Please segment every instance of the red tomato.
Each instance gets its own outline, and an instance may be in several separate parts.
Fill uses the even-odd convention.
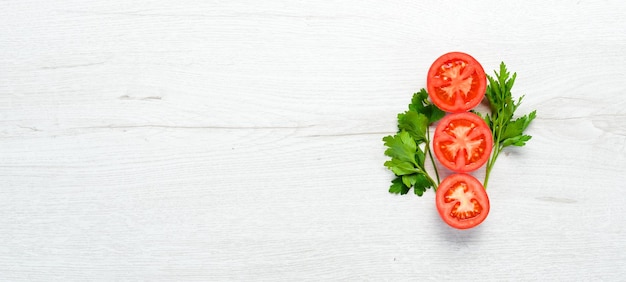
[[[452,52],[443,55],[436,60],[430,68],[427,78],[427,89],[429,96],[435,105],[447,112],[451,112],[455,113],[468,111],[476,106],[482,101],[485,94],[487,83],[485,73],[482,67],[474,58],[467,54],[459,52]]]
[[[474,113],[466,112],[448,115],[441,120],[436,128],[433,139],[433,148],[435,155],[441,164],[452,171],[459,172],[468,172],[476,170],[486,163],[490,155],[492,149],[493,143],[491,132],[486,123]]]
[[[459,229],[465,229],[475,227],[485,220],[489,212],[490,206],[489,199],[483,186],[477,179],[470,175],[466,174],[453,174],[444,179],[439,186],[436,193],[436,205],[439,213],[444,222],[453,227]]]

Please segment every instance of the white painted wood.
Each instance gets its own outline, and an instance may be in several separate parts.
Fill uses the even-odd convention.
[[[626,274],[626,175],[626,20],[626,5],[619,1],[500,1],[424,3],[409,1],[0,1],[0,281],[225,280],[623,280]],[[526,148],[509,150],[497,162],[490,184],[491,213],[483,225],[470,231],[451,230],[437,217],[432,190],[422,198],[387,194],[392,174],[384,168],[382,137],[395,131],[395,115],[406,108],[412,93],[425,85],[425,72],[436,57],[454,49],[472,54],[490,71],[503,59],[518,75],[515,95],[527,94],[520,112],[538,109],[538,117],[528,132],[534,136]]]

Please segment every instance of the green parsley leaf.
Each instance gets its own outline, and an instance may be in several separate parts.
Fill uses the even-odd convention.
[[[529,135],[520,135],[518,136],[517,136],[509,138],[506,139],[501,142],[503,148],[504,147],[511,146],[511,145],[520,147],[525,145],[527,141],[531,139],[533,137]]]
[[[385,155],[403,161],[409,162],[416,165],[415,155],[417,146],[413,138],[411,138],[410,134],[405,131],[402,131],[397,134],[393,136],[387,136],[383,138],[385,146],[390,147],[385,151]]]
[[[391,160],[385,162],[384,165],[394,172],[397,176],[400,176],[409,174],[416,173],[416,169],[415,169],[414,165],[409,162],[403,161],[396,158],[392,158]]]
[[[425,115],[428,121],[428,125],[429,125],[439,120],[445,116],[445,112],[441,110],[429,101],[428,100],[428,94],[423,87],[420,92],[414,93],[411,104],[409,106],[409,110],[418,113]]]
[[[423,194],[428,188],[433,187],[433,183],[428,179],[426,178],[424,174],[420,174],[416,176],[416,180],[414,184],[414,193],[419,196],[422,196]]]
[[[406,112],[398,115],[398,128],[405,131],[409,133],[416,143],[421,143],[426,141],[426,130],[428,130],[428,124],[429,120],[424,114],[418,113],[410,110]]]
[[[504,139],[512,138],[521,136],[530,123],[536,116],[536,111],[532,111],[531,113],[515,120],[507,125],[505,130],[501,138]]]
[[[392,181],[392,185],[390,187],[389,192],[395,194],[400,194],[402,195],[407,194],[410,188],[411,187],[407,187],[403,182],[401,177],[397,177]]]
[[[413,94],[411,102],[411,104],[409,104],[409,110],[416,112],[420,112],[424,111],[422,110],[427,104],[428,94],[424,88],[423,88],[418,92]]]
[[[409,187],[412,187],[415,183],[417,180],[417,174],[413,174],[409,175],[404,175],[402,176],[402,180],[403,184]]]

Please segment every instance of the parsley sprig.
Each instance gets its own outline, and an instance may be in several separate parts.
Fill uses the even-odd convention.
[[[403,113],[398,114],[398,131],[395,135],[383,137],[384,144],[388,147],[384,154],[392,158],[384,163],[396,176],[390,187],[389,192],[396,194],[407,194],[411,187],[416,195],[422,196],[425,191],[432,187],[436,190],[437,186],[440,181],[438,172],[429,146],[430,142],[430,138],[429,125],[437,121],[446,114],[428,100],[428,94],[425,89],[421,89],[420,92],[414,93],[409,109]],[[436,181],[429,175],[425,167],[425,161],[427,154],[430,159],[436,175]]]
[[[484,119],[492,131],[492,136],[494,141],[494,145],[491,156],[486,165],[486,174],[483,187],[487,188],[489,177],[492,169],[499,155],[504,148],[510,146],[523,146],[531,139],[530,135],[524,134],[525,130],[536,116],[536,110],[528,114],[516,119],[513,118],[515,111],[519,106],[524,96],[516,100],[512,98],[511,90],[516,78],[516,72],[511,76],[507,69],[503,61],[500,65],[500,72],[495,72],[495,78],[487,75],[489,82],[486,92],[486,96],[490,106],[491,111],[491,115],[487,114]]]

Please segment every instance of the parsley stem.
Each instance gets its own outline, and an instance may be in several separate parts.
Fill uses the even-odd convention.
[[[494,165],[496,160],[503,148],[500,144],[500,138],[503,133],[504,122],[500,116],[497,112],[491,117],[497,121],[493,126],[492,133],[493,145],[492,154],[490,158],[487,163],[485,179],[483,185],[486,190],[487,188],[488,182],[491,171]]]
[[[427,152],[436,175],[437,181],[435,186],[434,188],[436,192],[437,185],[440,183],[440,177],[438,173],[438,170],[436,165],[432,154],[430,148],[430,132],[428,129],[426,130],[427,136],[426,145],[425,149]]]
[[[497,144],[495,150],[496,150],[493,155],[491,160],[488,163],[484,184],[484,188],[486,189],[491,171],[494,165],[496,160],[503,149],[499,144]]]
[[[495,150],[497,150],[497,154],[495,151],[494,153],[490,159],[488,160],[486,168],[486,173],[484,183],[484,187],[486,190],[489,179],[490,174],[496,159],[499,154],[501,150],[499,147],[499,145],[495,145]]]
[[[486,171],[486,175],[484,180],[484,184],[483,186],[486,190],[488,182],[491,169],[491,168],[488,164]]]

